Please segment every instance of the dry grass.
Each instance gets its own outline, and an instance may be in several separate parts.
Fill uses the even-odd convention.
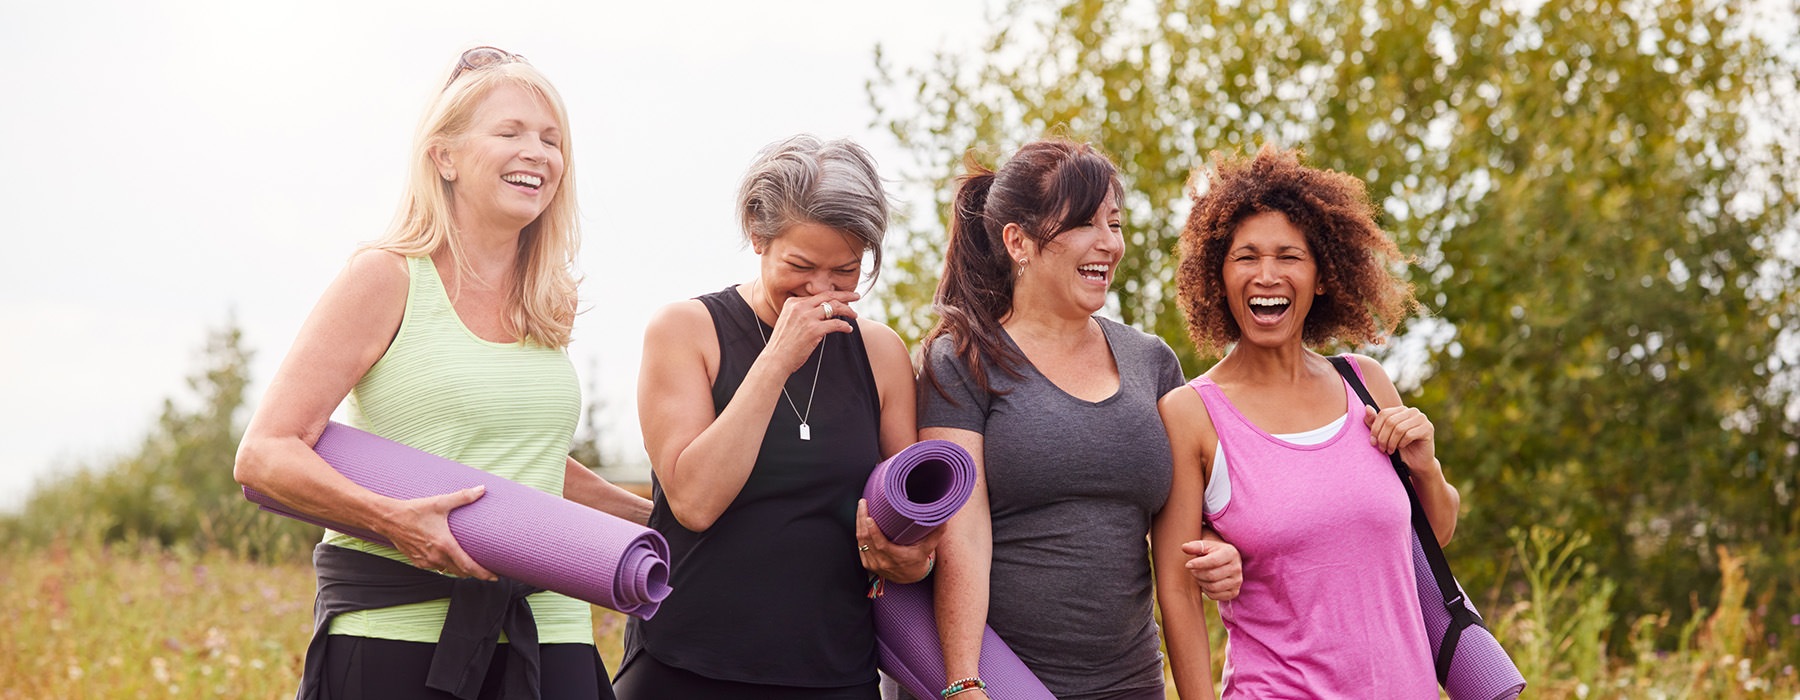
[[[0,700],[210,697],[286,699],[293,697],[311,624],[312,574],[306,563],[260,564],[226,552],[105,545],[92,537],[42,548],[0,543],[0,617],[8,626],[0,638]],[[1588,665],[1565,658],[1543,663],[1525,663],[1534,698],[1708,698],[1800,700],[1800,680],[1777,639],[1792,635],[1759,628],[1751,611],[1768,601],[1754,599],[1733,558],[1721,551],[1726,560],[1726,595],[1680,636],[1680,649],[1659,652],[1648,641],[1666,618],[1640,620],[1631,649],[1614,650]],[[1526,601],[1498,613],[1493,621],[1517,660],[1538,658],[1534,645],[1567,652],[1568,640],[1544,634],[1544,621],[1600,614],[1595,607],[1578,605],[1587,591],[1561,592],[1539,603],[1556,614],[1533,616]],[[608,669],[617,669],[625,616],[594,607],[596,639]],[[1215,674],[1221,665],[1218,618],[1212,617]]]
[[[251,563],[225,552],[195,553],[63,541],[39,551],[6,544],[0,554],[0,617],[9,628],[0,637],[0,700],[55,700],[197,697],[292,699],[311,627],[313,580],[310,565],[298,563],[275,565]],[[596,633],[609,669],[617,668],[624,615],[595,607]]]

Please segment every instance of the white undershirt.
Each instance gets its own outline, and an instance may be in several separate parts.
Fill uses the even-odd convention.
[[[1203,510],[1208,516],[1222,511],[1229,502],[1231,495],[1231,488],[1225,453],[1222,444],[1215,447],[1215,456],[1210,478],[1205,486]],[[1282,441],[1299,445],[1314,445],[1324,443],[1340,431],[1348,415],[1348,413],[1321,427],[1299,433],[1281,434],[1274,434],[1270,436]]]

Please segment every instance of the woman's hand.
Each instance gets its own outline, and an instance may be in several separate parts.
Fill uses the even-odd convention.
[[[1206,597],[1219,602],[1231,600],[1238,596],[1243,580],[1241,555],[1235,546],[1221,540],[1211,539],[1203,539],[1184,543],[1181,550],[1192,557],[1184,565]]]
[[[807,297],[790,298],[784,303],[761,356],[774,360],[784,376],[797,371],[813,353],[823,338],[830,333],[850,333],[857,315],[849,304],[861,298],[853,289],[827,292]]]
[[[1400,406],[1378,410],[1365,406],[1365,424],[1370,428],[1372,444],[1386,454],[1394,454],[1397,450],[1400,457],[1417,479],[1422,478],[1441,479],[1441,467],[1435,458],[1434,427],[1430,420],[1416,408]]]
[[[858,502],[856,534],[860,559],[864,568],[883,579],[894,583],[905,584],[918,582],[929,574],[938,543],[943,534],[944,527],[936,527],[922,539],[911,545],[899,545],[888,540],[868,514],[866,499]]]
[[[492,581],[498,577],[477,563],[460,546],[449,529],[447,518],[451,511],[480,499],[485,494],[485,486],[477,486],[443,495],[401,501],[383,534],[417,567],[457,577],[469,577]]]

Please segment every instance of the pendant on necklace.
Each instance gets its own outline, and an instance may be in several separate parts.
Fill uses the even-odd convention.
[[[799,430],[800,439],[804,441],[810,441],[810,429],[809,425],[805,423],[800,423]]]

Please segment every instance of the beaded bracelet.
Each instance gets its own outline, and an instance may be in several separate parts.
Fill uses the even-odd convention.
[[[968,691],[980,689],[984,690],[989,686],[978,677],[968,677],[951,682],[947,687],[940,691],[940,700],[945,700],[954,695]]]

